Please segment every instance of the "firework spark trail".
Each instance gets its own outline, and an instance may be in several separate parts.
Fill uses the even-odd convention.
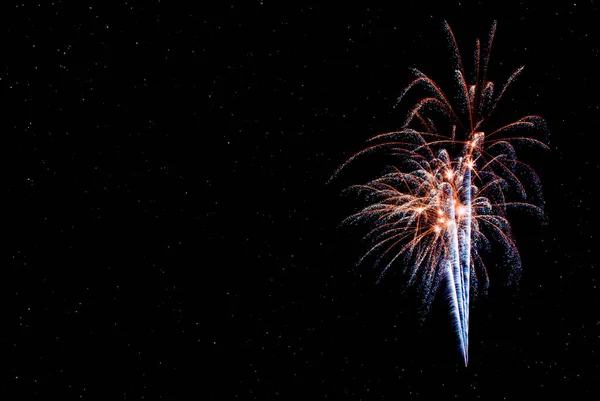
[[[464,208],[465,218],[465,222],[464,227],[461,231],[460,243],[463,244],[463,248],[460,253],[463,278],[464,300],[465,322],[464,337],[466,342],[464,355],[465,361],[465,366],[468,362],[468,332],[469,310],[470,273],[471,226],[471,220],[472,216],[471,207]],[[466,182],[465,187],[465,194],[464,205],[471,205],[471,171],[468,167],[465,171],[464,180]]]
[[[499,94],[495,95],[493,82],[487,80],[488,61],[497,26],[494,22],[485,50],[476,42],[474,83],[469,85],[456,40],[449,26],[445,22],[445,29],[449,36],[456,64],[456,79],[460,89],[458,105],[453,105],[438,85],[420,70],[412,69],[416,77],[399,96],[399,102],[414,88],[421,85],[430,93],[412,105],[402,129],[378,135],[369,140],[369,146],[351,157],[337,169],[332,178],[350,163],[369,153],[385,151],[400,158],[401,167],[394,166],[390,172],[364,185],[350,187],[365,194],[372,203],[345,220],[349,222],[367,221],[375,226],[367,235],[374,243],[361,260],[372,254],[379,253],[376,265],[390,257],[382,271],[381,276],[401,257],[412,282],[421,279],[426,302],[430,302],[439,284],[444,280],[463,361],[468,365],[469,303],[471,286],[477,288],[479,279],[488,284],[488,272],[477,249],[490,245],[490,238],[498,239],[514,262],[513,269],[520,268],[517,249],[512,238],[506,212],[509,207],[521,207],[542,214],[541,208],[527,201],[527,193],[518,173],[524,171],[539,191],[539,179],[531,167],[516,158],[515,144],[523,143],[548,149],[543,141],[514,133],[524,129],[545,129],[544,120],[537,116],[527,116],[485,134],[483,127],[510,85],[524,68],[518,68],[503,86]],[[508,203],[506,196],[515,194],[521,198]]]

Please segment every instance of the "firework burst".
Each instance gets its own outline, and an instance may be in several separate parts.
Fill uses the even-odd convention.
[[[429,303],[441,282],[445,285],[464,363],[468,365],[469,290],[478,288],[478,283],[488,285],[488,273],[479,251],[487,248],[492,240],[503,244],[513,270],[520,270],[519,255],[511,234],[511,229],[506,213],[510,207],[525,208],[542,216],[542,205],[529,201],[525,183],[539,194],[539,180],[532,168],[516,158],[516,149],[524,144],[548,149],[544,142],[527,135],[524,130],[545,130],[544,119],[531,115],[492,130],[486,124],[507,89],[522,71],[523,67],[518,68],[498,91],[488,77],[488,64],[496,27],[494,22],[484,49],[477,39],[473,78],[468,84],[462,59],[452,29],[444,23],[453,51],[455,62],[455,76],[459,91],[453,99],[448,98],[437,83],[422,72],[414,69],[415,78],[400,95],[399,102],[415,88],[420,87],[427,93],[411,106],[403,127],[399,130],[378,135],[370,139],[368,146],[348,159],[334,175],[350,163],[369,153],[381,151],[397,156],[398,163],[383,175],[363,185],[357,185],[350,188],[366,196],[368,205],[348,218],[347,222],[367,222],[372,226],[367,236],[373,243],[361,261],[368,255],[377,255],[377,265],[382,266],[381,275],[398,263],[406,269],[410,283],[418,282],[423,290],[425,302]]]

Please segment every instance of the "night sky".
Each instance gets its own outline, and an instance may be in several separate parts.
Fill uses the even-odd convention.
[[[7,399],[60,399],[305,400],[518,399],[562,394],[570,399],[597,399],[600,368],[600,289],[594,207],[600,170],[596,141],[600,134],[600,54],[599,5],[596,1],[546,2],[444,2],[444,7],[428,1],[332,2],[245,1],[238,4],[154,1],[113,2],[64,1],[3,4],[0,16],[0,85],[4,199],[0,350],[0,395]],[[546,223],[522,211],[509,214],[522,261],[521,281],[511,284],[500,254],[489,255],[490,291],[472,302],[469,367],[463,365],[445,300],[439,296],[426,317],[419,314],[418,293],[404,285],[400,265],[376,284],[379,271],[369,263],[356,265],[366,248],[363,229],[339,226],[343,219],[364,204],[341,191],[381,173],[382,161],[372,157],[327,183],[335,169],[375,134],[400,128],[406,114],[395,101],[412,77],[409,67],[417,67],[442,84],[451,84],[453,64],[442,21],[451,25],[466,60],[470,62],[476,38],[485,39],[494,20],[499,21],[488,76],[500,86],[521,64],[526,67],[495,112],[494,123],[507,123],[532,113],[547,119],[550,150],[519,153],[540,175],[545,201]]]

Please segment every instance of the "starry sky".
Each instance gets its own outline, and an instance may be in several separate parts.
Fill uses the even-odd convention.
[[[8,399],[282,399],[489,399],[510,400],[561,394],[574,399],[596,399],[600,364],[600,277],[596,255],[598,218],[594,210],[600,166],[595,141],[600,132],[598,92],[600,63],[599,11],[597,1],[529,2],[401,1],[351,3],[330,1],[280,2],[273,1],[215,2],[211,5],[156,0],[111,2],[57,1],[3,4],[0,16],[0,83],[4,166],[3,273],[1,282],[0,393]],[[327,184],[335,169],[375,134],[399,128],[405,115],[393,106],[416,66],[442,84],[451,82],[452,63],[442,21],[451,25],[464,55],[472,54],[476,38],[485,39],[494,20],[499,22],[490,65],[491,79],[501,84],[522,64],[526,67],[497,110],[497,121],[509,122],[529,113],[543,116],[549,125],[549,151],[522,153],[539,174],[545,198],[546,224],[523,212],[510,216],[522,261],[521,281],[510,285],[502,268],[491,269],[489,292],[472,302],[469,368],[463,367],[444,299],[435,301],[428,316],[419,315],[418,296],[393,272],[377,284],[378,270],[356,263],[365,249],[361,231],[339,225],[360,204],[341,191],[372,176],[378,166],[364,165]],[[491,266],[500,265],[501,256],[491,256]]]

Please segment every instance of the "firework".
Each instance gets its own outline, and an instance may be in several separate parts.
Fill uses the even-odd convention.
[[[491,49],[496,30],[495,22],[484,47],[476,40],[473,80],[468,84],[462,59],[452,30],[444,23],[453,51],[456,81],[459,91],[451,100],[435,82],[422,72],[414,69],[415,78],[400,95],[399,102],[414,88],[420,87],[427,93],[411,106],[403,127],[399,130],[378,135],[369,140],[369,146],[352,156],[338,170],[367,153],[383,151],[398,157],[398,162],[382,175],[366,184],[350,187],[367,197],[368,205],[348,218],[348,222],[368,221],[372,228],[366,236],[373,242],[362,260],[370,254],[378,255],[376,265],[384,264],[379,279],[392,266],[398,264],[406,269],[410,283],[420,282],[426,302],[430,302],[440,284],[444,283],[456,329],[460,351],[466,367],[468,363],[469,304],[470,290],[488,286],[488,273],[479,251],[489,248],[491,240],[503,244],[513,270],[520,270],[519,255],[511,234],[511,229],[506,213],[510,207],[525,208],[542,216],[542,205],[528,200],[525,182],[539,194],[539,180],[532,168],[516,158],[516,149],[524,144],[547,148],[544,142],[527,135],[526,130],[544,130],[545,124],[542,117],[531,115],[491,130],[486,123],[507,89],[524,68],[518,68],[498,91],[487,75]]]

